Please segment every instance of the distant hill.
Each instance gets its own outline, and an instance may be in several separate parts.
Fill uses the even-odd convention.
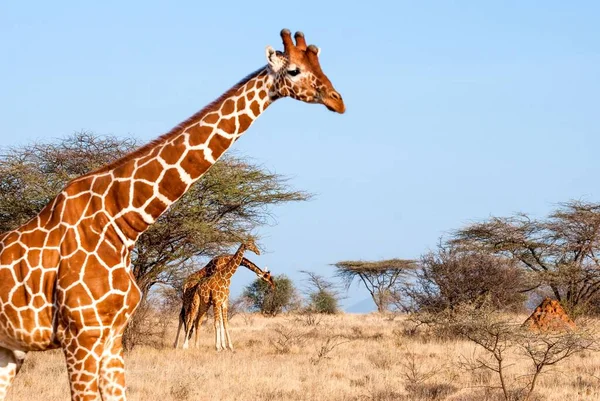
[[[344,311],[351,313],[368,313],[373,312],[377,310],[376,306],[371,298],[366,298],[362,300],[346,307],[344,307]]]

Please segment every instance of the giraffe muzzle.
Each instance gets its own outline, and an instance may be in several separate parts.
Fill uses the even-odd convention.
[[[325,94],[322,98],[322,103],[326,106],[328,110],[341,114],[345,113],[345,105],[341,96],[337,91],[332,90]]]

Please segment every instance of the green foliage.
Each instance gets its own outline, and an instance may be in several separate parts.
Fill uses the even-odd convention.
[[[309,295],[309,308],[317,313],[332,314],[336,314],[339,310],[338,299],[329,291],[322,289],[314,292]]]
[[[306,280],[308,283],[306,292],[308,296],[308,304],[307,308],[309,312],[312,312],[328,314],[336,314],[339,310],[339,305],[340,293],[336,284],[322,276],[314,272],[304,270],[300,272],[306,276]]]
[[[274,277],[275,289],[273,289],[265,282],[258,278],[252,283],[245,288],[244,295],[251,301],[253,309],[269,316],[274,316],[285,311],[290,311],[296,307],[296,290],[292,281],[286,275],[282,274]]]
[[[79,132],[55,143],[36,143],[16,148],[5,150],[0,157],[0,232],[5,232],[21,225],[39,212],[49,201],[53,199],[70,180],[93,170],[126,154],[138,145],[134,139],[120,139],[113,137],[101,137],[85,132]]]

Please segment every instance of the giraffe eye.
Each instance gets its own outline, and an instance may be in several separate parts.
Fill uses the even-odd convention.
[[[298,68],[294,68],[296,69],[292,69],[287,71],[289,75],[294,76],[298,76],[296,75],[300,74],[300,69]]]

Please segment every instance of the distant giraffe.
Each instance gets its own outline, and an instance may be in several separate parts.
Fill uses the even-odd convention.
[[[73,180],[36,216],[17,229],[0,235],[0,400],[4,400],[9,387],[22,364],[27,352],[61,348],[65,355],[72,401],[125,400],[125,371],[122,348],[122,335],[127,322],[139,303],[141,295],[130,268],[131,252],[138,238],[211,167],[269,105],[280,98],[289,97],[309,103],[319,103],[338,113],[345,113],[344,102],[320,67],[317,46],[307,46],[303,33],[296,32],[294,45],[290,30],[281,30],[284,52],[266,47],[267,64],[245,78],[212,103],[161,137],[108,165]]]
[[[212,276],[215,272],[224,268],[233,260],[235,262],[239,261],[237,266],[242,265],[253,271],[258,275],[262,275],[263,271],[247,259],[243,257],[244,251],[249,250],[260,256],[260,252],[253,239],[241,243],[235,254],[231,255],[221,255],[214,258],[201,269],[187,277],[183,285],[183,289],[182,293],[185,295],[189,289],[195,286],[202,278]],[[181,329],[185,321],[187,303],[182,302],[179,318],[179,323],[173,348],[177,348]],[[197,346],[197,340],[198,334],[196,325],[190,329],[196,331],[196,338],[195,343]]]
[[[185,311],[183,317],[185,338],[183,346],[184,349],[188,348],[188,343],[195,327],[197,332],[197,328],[202,319],[209,309],[212,304],[213,308],[215,336],[215,345],[218,352],[227,348],[234,350],[228,329],[228,307],[231,279],[241,262],[233,258],[225,267],[215,272],[212,276],[204,277],[194,286],[188,289],[184,296],[184,305],[181,312]],[[257,276],[266,282],[274,289],[275,285],[270,272],[266,269],[263,271],[252,264]],[[196,346],[197,344],[197,334],[196,336]]]

